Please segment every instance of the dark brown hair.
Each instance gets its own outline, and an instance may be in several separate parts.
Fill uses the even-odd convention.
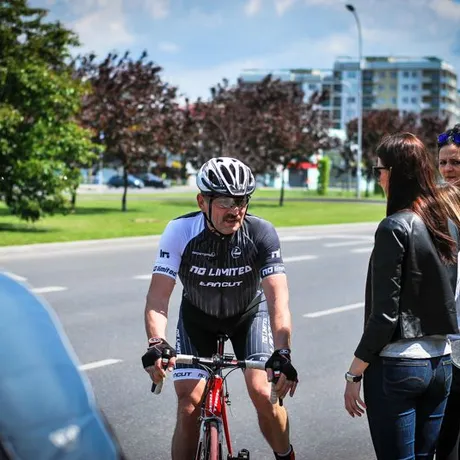
[[[410,210],[416,213],[424,222],[431,236],[440,258],[445,262],[452,263],[456,261],[456,244],[449,232],[448,225],[449,212],[445,203],[440,196],[437,182],[438,172],[433,159],[421,140],[411,133],[404,132],[385,136],[379,145],[376,152],[384,166],[390,169],[387,206],[387,216],[402,210]]]

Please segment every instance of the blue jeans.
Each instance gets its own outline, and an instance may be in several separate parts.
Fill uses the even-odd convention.
[[[433,459],[452,380],[452,363],[450,355],[427,359],[379,358],[369,366],[364,375],[364,395],[372,440],[378,460],[398,460]]]

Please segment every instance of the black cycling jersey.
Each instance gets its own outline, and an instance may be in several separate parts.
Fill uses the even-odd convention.
[[[152,272],[176,278],[178,274],[184,288],[183,295],[189,302],[208,315],[222,319],[241,314],[250,308],[254,303],[259,301],[261,292],[260,281],[268,275],[286,273],[282,259],[279,238],[272,224],[253,215],[247,215],[242,226],[231,236],[219,236],[209,229],[204,215],[200,210],[180,217],[169,222],[160,240],[156,261]]]

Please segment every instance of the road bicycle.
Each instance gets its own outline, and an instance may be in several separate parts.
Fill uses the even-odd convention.
[[[201,367],[207,371],[209,375],[201,405],[200,426],[200,433],[195,460],[224,460],[224,437],[226,445],[227,455],[226,460],[250,460],[250,454],[248,450],[242,449],[234,456],[227,415],[227,406],[230,402],[226,379],[229,373],[237,369],[254,369],[265,370],[265,362],[261,361],[243,360],[234,359],[234,355],[224,353],[224,343],[229,338],[225,335],[218,335],[217,342],[217,352],[211,357],[201,357],[179,354],[176,358],[176,364],[188,364]],[[152,384],[152,392],[159,394],[163,386],[163,382],[157,385]],[[162,356],[162,363],[166,367],[170,357],[167,353]],[[272,385],[271,402],[275,403],[278,399]],[[224,376],[223,370],[230,370]],[[278,377],[277,371],[274,377]]]

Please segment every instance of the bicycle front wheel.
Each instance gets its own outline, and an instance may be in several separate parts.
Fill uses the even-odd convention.
[[[222,456],[221,447],[219,441],[219,433],[218,428],[216,422],[209,422],[207,427],[205,431],[205,435],[201,449],[202,450],[197,458],[201,460],[222,460]]]

